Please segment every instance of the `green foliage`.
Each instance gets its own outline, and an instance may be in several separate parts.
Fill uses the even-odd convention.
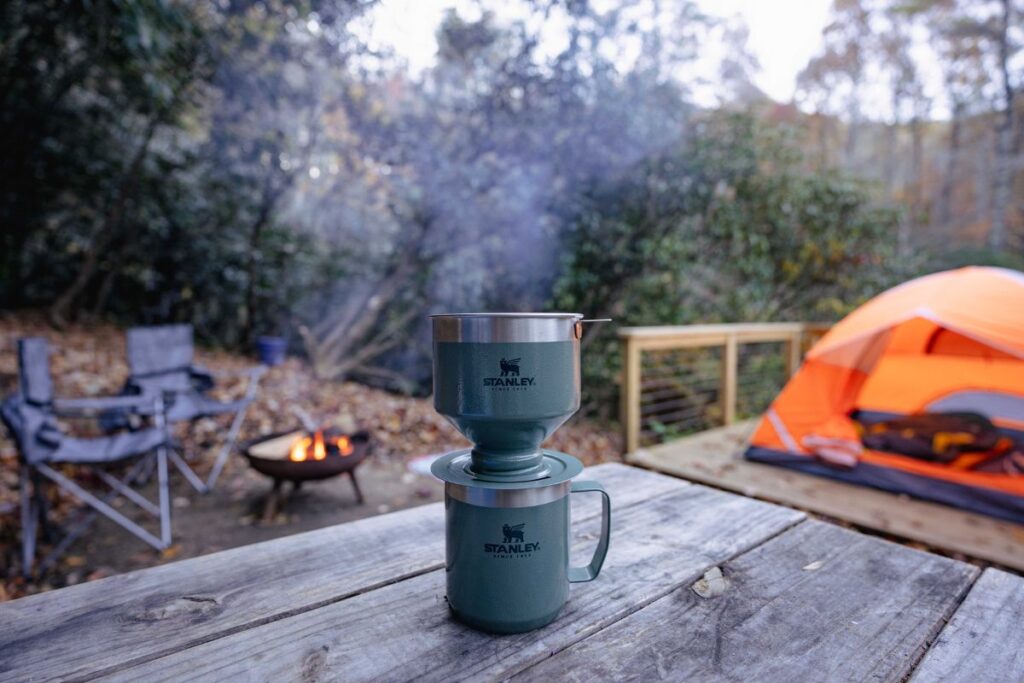
[[[38,302],[52,296],[55,289],[68,286],[75,261],[88,253],[95,236],[104,232],[104,242],[125,237],[136,217],[136,189],[163,176],[175,164],[178,153],[158,144],[164,130],[180,118],[192,103],[191,73],[199,68],[199,37],[192,12],[182,4],[150,0],[139,2],[72,2],[50,1],[5,3],[0,28],[0,145],[5,150],[0,160],[0,220],[5,226],[0,243],[0,302],[6,306]]]
[[[894,251],[898,217],[894,211],[872,205],[864,188],[839,174],[808,174],[785,130],[767,128],[745,115],[717,115],[703,120],[688,141],[660,158],[642,165],[623,184],[595,189],[590,196],[589,208],[569,236],[564,274],[557,283],[551,307],[613,316],[620,325],[680,324],[734,321],[834,320],[907,274],[916,264],[900,263]],[[620,363],[618,341],[609,331],[597,331],[586,343],[585,382],[591,405],[609,413],[613,406]]]
[[[6,153],[0,160],[0,219],[6,227],[0,239],[0,304],[3,308],[47,305],[55,322],[82,315],[108,315],[133,323],[178,320],[192,322],[206,340],[237,346],[258,333],[281,332],[302,293],[328,284],[340,268],[318,239],[282,221],[280,209],[296,176],[306,171],[294,141],[312,92],[307,84],[282,78],[281,72],[316,52],[308,43],[296,40],[290,22],[322,8],[321,25],[345,20],[342,2],[335,11],[318,3],[232,2],[229,8],[172,0],[68,2],[50,0],[6,4],[0,22],[0,142]]]
[[[934,256],[929,263],[929,270],[937,271],[975,265],[982,266],[992,266],[1024,271],[1024,250],[1017,252],[984,248],[959,248]]]

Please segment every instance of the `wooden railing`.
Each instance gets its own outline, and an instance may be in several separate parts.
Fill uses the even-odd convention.
[[[728,324],[620,328],[618,333],[623,343],[623,365],[621,403],[621,420],[626,451],[632,452],[651,440],[732,423],[739,417],[750,417],[767,407],[766,402],[797,369],[807,348],[828,330],[829,324],[809,323],[738,323]],[[756,389],[739,410],[741,388]],[[740,373],[753,376],[754,381],[740,382]]]

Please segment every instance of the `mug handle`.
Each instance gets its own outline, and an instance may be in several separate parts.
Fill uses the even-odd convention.
[[[570,493],[595,492],[600,493],[602,497],[601,530],[599,542],[588,566],[569,568],[568,579],[570,583],[593,581],[599,574],[608,550],[610,533],[610,498],[601,484],[595,481],[574,481],[571,485]]]

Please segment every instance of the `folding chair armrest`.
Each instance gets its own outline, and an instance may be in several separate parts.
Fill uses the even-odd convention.
[[[139,395],[132,396],[120,396],[94,397],[67,399],[53,399],[53,411],[59,415],[70,417],[79,416],[91,416],[109,410],[126,410],[145,415],[151,415],[163,411],[164,403],[161,396]]]

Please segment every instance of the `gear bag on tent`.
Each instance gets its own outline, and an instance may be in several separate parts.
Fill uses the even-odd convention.
[[[976,413],[958,412],[940,412],[916,414],[866,423],[856,421],[862,432],[862,442],[868,449],[904,455],[927,461],[972,468],[991,458],[1005,454],[1015,447],[1014,441],[1002,433],[987,417]]]

